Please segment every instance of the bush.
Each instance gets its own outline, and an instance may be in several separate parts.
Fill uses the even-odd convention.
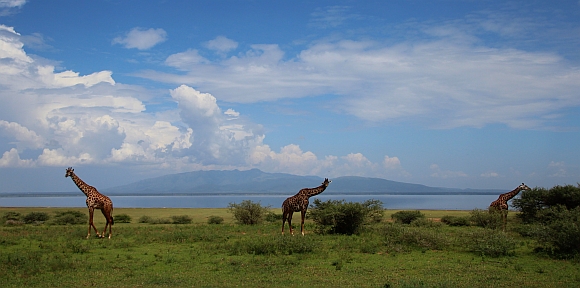
[[[485,229],[474,233],[471,233],[468,238],[467,246],[470,251],[483,256],[496,257],[513,255],[516,247],[516,241],[503,231]]]
[[[179,216],[171,216],[172,222],[174,224],[189,224],[192,222],[192,218],[190,216],[186,215],[181,215]]]
[[[49,216],[47,213],[43,212],[31,212],[23,217],[24,222],[28,224],[35,223],[41,223],[46,221],[49,220]]]
[[[21,214],[17,212],[9,211],[4,214],[2,218],[3,222],[10,220],[16,221],[20,221],[21,219]]]
[[[218,216],[210,216],[208,219],[207,223],[210,224],[221,224],[225,221],[224,220],[222,217]]]
[[[569,210],[562,206],[557,206],[543,211],[543,214],[549,214],[549,216],[540,216],[547,218],[549,217],[549,221],[537,229],[533,235],[544,250],[558,257],[568,258],[580,254],[580,207]]]
[[[145,215],[143,216],[141,216],[138,220],[139,223],[148,223],[152,222],[152,217]]]
[[[358,232],[365,222],[377,222],[377,219],[382,219],[382,215],[383,211],[382,204],[379,200],[368,200],[363,203],[354,202],[346,202],[343,200],[327,200],[325,203],[315,198],[310,212],[310,216],[317,225],[316,231],[321,234],[342,234],[351,235]]]
[[[141,216],[138,221],[139,223],[158,224],[171,224],[172,222],[172,220],[164,218],[153,218],[149,216]]]
[[[446,215],[441,218],[441,222],[446,224],[450,226],[470,226],[470,217],[463,217]]]
[[[228,207],[230,213],[232,213],[237,222],[241,224],[250,225],[258,224],[262,222],[265,214],[269,213],[269,207],[262,207],[260,203],[256,203],[249,200],[244,200],[239,204],[233,203],[229,203]]]
[[[494,229],[503,228],[503,223],[501,211],[496,210],[492,208],[492,210],[486,211],[488,210],[475,209],[470,212],[470,219],[472,223],[476,226],[485,228]]]
[[[60,225],[69,225],[84,224],[88,223],[88,216],[82,212],[78,211],[68,210],[70,211],[59,212],[58,211],[52,221],[53,224]]]
[[[117,223],[131,223],[132,219],[129,215],[125,214],[121,214],[114,216],[114,222]]]
[[[399,211],[391,215],[391,218],[395,220],[396,223],[409,224],[415,220],[421,218],[425,218],[424,214],[417,210],[415,211]]]
[[[394,250],[408,250],[408,248],[435,249],[439,250],[443,248],[448,244],[445,238],[438,233],[437,233],[436,229],[424,229],[424,228],[404,226],[397,223],[388,223],[383,230],[383,234],[385,238],[385,243],[387,247],[400,247]]]

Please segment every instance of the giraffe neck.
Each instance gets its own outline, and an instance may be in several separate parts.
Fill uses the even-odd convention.
[[[503,194],[504,197],[503,197],[505,201],[507,201],[515,197],[522,189],[521,187],[517,187],[517,188],[510,192]]]
[[[314,188],[304,189],[302,190],[304,195],[309,198],[313,196],[317,195],[321,193],[325,190],[327,186],[325,185],[321,185],[321,186]]]
[[[91,187],[91,186],[87,184],[77,176],[75,175],[77,174],[73,174],[72,173],[71,178],[73,181],[82,192],[88,197],[89,195],[89,190],[91,190],[87,188]]]

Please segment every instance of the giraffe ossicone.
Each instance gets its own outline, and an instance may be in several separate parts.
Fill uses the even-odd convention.
[[[282,234],[284,234],[284,228],[286,220],[288,221],[290,232],[293,236],[293,231],[291,222],[292,218],[294,212],[301,212],[301,233],[304,237],[305,232],[304,229],[304,221],[307,210],[309,203],[309,198],[313,196],[317,195],[323,192],[328,186],[332,181],[328,180],[326,177],[324,181],[320,186],[313,188],[306,188],[302,189],[295,195],[286,199],[282,205],[283,220],[282,227]]]
[[[86,203],[89,210],[89,223],[87,239],[90,237],[91,228],[92,226],[98,238],[104,238],[106,232],[108,226],[109,228],[109,234],[108,238],[110,239],[112,235],[112,226],[114,222],[112,214],[113,210],[113,204],[110,198],[98,192],[96,188],[87,184],[76,175],[73,168],[69,166],[66,170],[65,178],[70,177],[80,190],[87,196]],[[97,229],[93,223],[93,215],[95,209],[99,209],[103,214],[106,220],[106,224],[102,234],[99,234]]]

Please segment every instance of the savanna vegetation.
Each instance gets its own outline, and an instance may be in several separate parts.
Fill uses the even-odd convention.
[[[501,227],[501,217],[484,210],[462,211],[404,211],[382,210],[380,201],[371,200],[361,203],[314,200],[309,209],[305,236],[281,235],[281,210],[264,207],[250,201],[219,209],[115,209],[115,222],[112,239],[85,238],[87,226],[87,208],[70,209],[28,208],[0,208],[0,282],[3,287],[38,287],[42,286],[75,287],[87,286],[144,287],[160,286],[191,287],[516,287],[578,287],[580,283],[580,266],[578,224],[580,207],[547,201],[557,193],[568,203],[570,195],[575,195],[580,187],[566,186],[565,193],[560,193],[561,187],[525,191],[514,205],[523,212],[510,212],[506,232]],[[101,214],[94,219],[98,228],[103,229],[105,222]]]

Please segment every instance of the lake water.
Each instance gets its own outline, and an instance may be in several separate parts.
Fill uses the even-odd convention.
[[[322,194],[311,198],[310,202],[317,198],[322,201],[331,200],[344,200],[348,202],[363,202],[370,199],[381,200],[385,209],[408,209],[431,210],[459,210],[486,209],[492,201],[496,200],[499,195],[361,195],[326,195]],[[254,202],[259,202],[262,206],[281,207],[282,202],[291,195],[189,195],[185,196],[110,196],[116,208],[227,208],[229,203],[239,203],[245,200],[250,200]],[[0,207],[85,207],[86,196],[37,197],[0,197]]]

